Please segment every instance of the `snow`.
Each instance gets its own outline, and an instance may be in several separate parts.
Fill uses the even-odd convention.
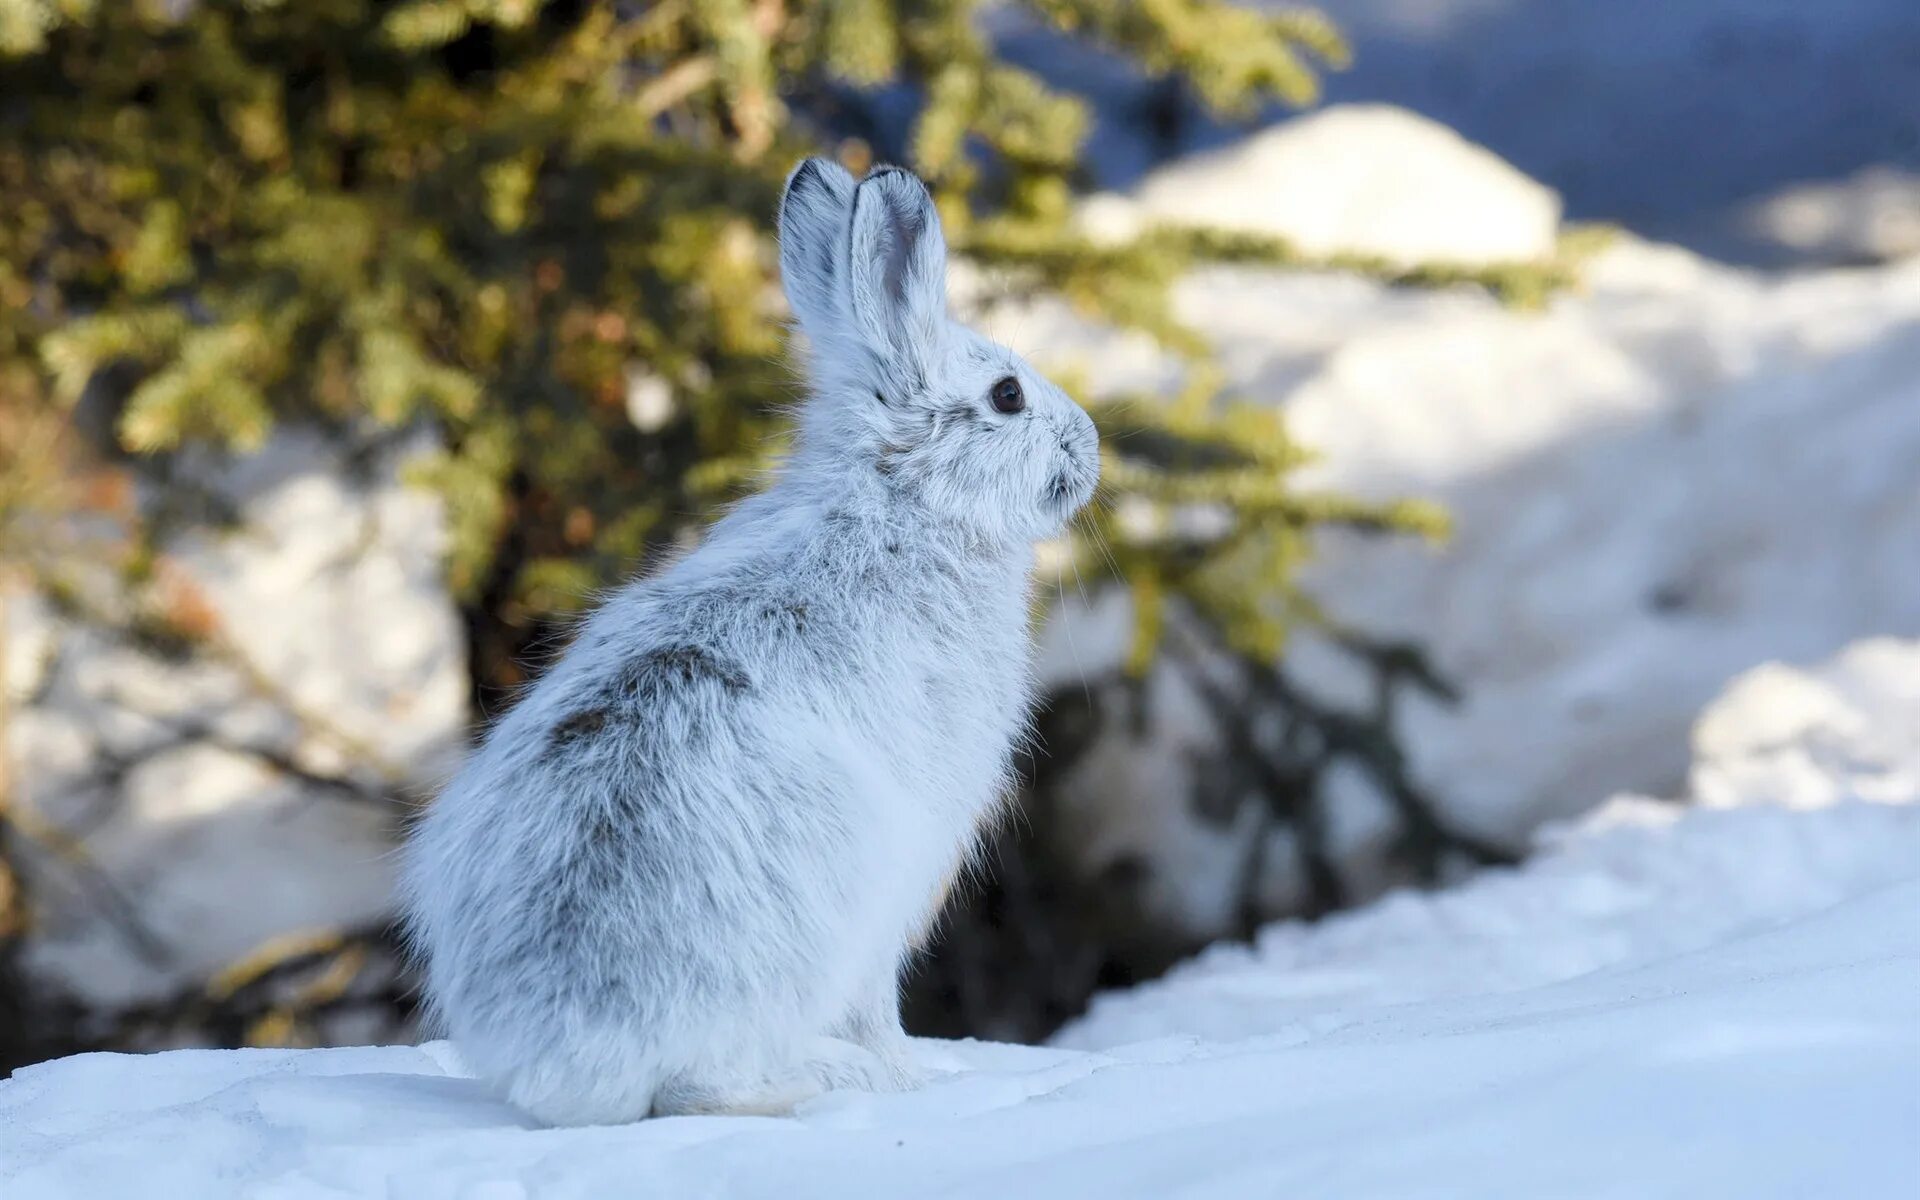
[[[1781,809],[1691,810],[1643,799],[1620,798],[1598,811],[1578,831],[1520,869],[1489,871],[1460,886],[1434,894],[1403,892],[1315,924],[1285,922],[1265,927],[1254,946],[1218,945],[1161,980],[1097,999],[1091,1012],[1058,1034],[1059,1045],[1101,1050],[1178,1033],[1215,1038],[1320,1035],[1370,1020],[1384,1009],[1447,997],[1515,994],[1603,970],[1695,954],[1781,921],[1801,919],[1854,895],[1908,882],[1920,874],[1920,809],[1851,803],[1811,816]]]
[[[1920,771],[1913,770],[1913,687],[1920,643],[1867,642],[1812,674],[1770,669],[1743,678],[1703,730],[1743,712],[1772,745],[1703,737],[1769,796],[1768,771],[1837,763],[1829,804],[1689,808],[1627,796],[1558,835],[1538,858],[1433,896],[1400,895],[1321,924],[1272,926],[1253,948],[1215,950],[1161,983],[1105,999],[1052,1048],[919,1041],[935,1081],[910,1095],[827,1094],[787,1118],[677,1118],[588,1130],[537,1130],[467,1077],[446,1045],[317,1050],[177,1051],[146,1056],[86,1055],[23,1069],[0,1087],[0,1193],[13,1200],[136,1194],[275,1197],[912,1196],[1527,1197],[1910,1196],[1920,1171]]]
[[[1869,801],[1899,802],[1911,796],[1920,780],[1920,651],[1913,642],[1884,638],[1858,642],[1817,671],[1796,670],[1779,664],[1765,664],[1738,677],[1695,725],[1689,795],[1695,802],[1717,808],[1766,803],[1795,808],[1821,808],[1854,797]]]
[[[1282,922],[1265,927],[1252,947],[1219,945],[1159,981],[1097,999],[1090,1013],[1058,1034],[1060,1044],[1095,1050],[1180,1032],[1224,1038],[1286,1033],[1305,1020],[1318,1030],[1376,1008],[1457,995],[1519,991],[1633,963],[1694,953],[1780,921],[1799,919],[1850,897],[1920,877],[1920,640],[1865,639],[1812,670],[1765,663],[1738,678],[1696,721],[1688,803],[1619,795],[1577,821],[1542,831],[1539,852],[1516,869],[1485,872],[1460,886],[1434,893],[1402,892],[1318,923]]]
[[[1177,160],[1149,174],[1130,197],[1109,194],[1089,198],[1081,211],[1091,233],[1118,241],[1136,235],[1146,223],[1159,220],[1280,236],[1304,254],[1329,257],[1342,254],[1373,256],[1408,267],[1439,262],[1481,263],[1543,261],[1555,254],[1560,212],[1559,197],[1480,146],[1417,114],[1385,105],[1341,105],[1270,128],[1222,149]]]
[[[1906,170],[1885,166],[1871,166],[1839,180],[1799,184],[1753,201],[1734,214],[1731,224],[1739,235],[1802,259],[1839,263],[1867,263],[1920,255],[1920,170]]]
[[[1407,728],[1422,777],[1488,832],[1512,835],[1543,818],[1569,815],[1613,790],[1670,790],[1686,767],[1685,731],[1693,713],[1738,672],[1772,658],[1813,662],[1859,636],[1920,633],[1920,353],[1920,262],[1872,273],[1835,272],[1763,283],[1629,245],[1596,265],[1591,292],[1533,320],[1459,311],[1415,325],[1379,326],[1344,343],[1288,400],[1296,435],[1328,456],[1312,484],[1369,493],[1433,495],[1453,512],[1458,536],[1437,554],[1384,544],[1335,546],[1311,580],[1331,610],[1380,636],[1417,638],[1469,698],[1457,710],[1412,709]],[[1669,289],[1659,273],[1679,264],[1699,275]]]

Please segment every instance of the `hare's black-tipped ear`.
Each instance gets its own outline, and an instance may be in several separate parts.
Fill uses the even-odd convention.
[[[856,184],[849,172],[830,160],[816,157],[803,160],[788,177],[779,212],[780,258],[783,286],[792,310],[809,337],[817,341],[832,334],[844,322],[846,286],[843,280],[848,228]]]
[[[861,338],[876,349],[917,368],[925,366],[946,311],[946,247],[937,211],[923,182],[903,168],[881,167],[869,174],[854,191],[848,261],[850,310]]]

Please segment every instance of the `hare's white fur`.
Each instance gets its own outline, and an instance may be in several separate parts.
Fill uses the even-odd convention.
[[[811,353],[797,446],[768,489],[732,509],[689,557],[618,592],[585,623],[568,652],[499,724],[409,836],[403,874],[407,914],[431,1012],[473,1067],[534,1117],[555,1124],[619,1123],[660,1112],[781,1110],[827,1087],[910,1087],[918,1077],[898,1017],[897,974],[1009,779],[1010,755],[1030,708],[1029,581],[1032,542],[1059,530],[1097,481],[1097,443],[1090,419],[1012,353],[948,319],[943,233],[926,188],[908,172],[882,168],[859,183],[833,163],[809,159],[789,179],[780,217],[783,282]],[[989,401],[995,383],[1011,375],[1025,392],[1026,409],[1008,416]]]

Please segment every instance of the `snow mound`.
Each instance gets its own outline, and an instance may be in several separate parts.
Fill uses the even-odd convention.
[[[538,1130],[468,1077],[446,1045],[319,1050],[181,1051],[145,1056],[85,1055],[23,1069],[0,1087],[0,1194],[11,1200],[127,1195],[320,1197],[889,1196],[1487,1197],[1904,1195],[1920,1172],[1920,1021],[1920,804],[1690,809],[1627,797],[1558,838],[1546,855],[1436,896],[1398,896],[1316,926],[1275,925],[1250,949],[1218,949],[1162,983],[1106,999],[1053,1048],[920,1041],[936,1080],[912,1094],[831,1093],[787,1118],[677,1118],[587,1130]],[[1910,767],[1914,743],[1880,739],[1912,716],[1915,643],[1865,643],[1813,677],[1759,671],[1740,683],[1702,728],[1748,716],[1762,740],[1784,714],[1807,745],[1851,721],[1850,746],[1889,746]],[[1871,775],[1881,800],[1920,801],[1920,774],[1902,766],[1862,774],[1850,753],[1836,774],[1835,796]],[[1801,719],[1842,710],[1799,703],[1821,690],[1848,699],[1850,720]]]
[[[1823,807],[1853,797],[1868,801],[1909,802],[1920,792],[1920,642],[1876,638],[1855,644],[1826,666],[1810,672],[1770,663],[1742,675],[1702,716],[1694,729],[1695,765],[1690,778],[1690,794],[1699,803],[1720,807],[1767,802],[1795,808]]]
[[[1375,255],[1406,267],[1431,262],[1479,263],[1544,260],[1554,253],[1561,209],[1556,194],[1441,124],[1388,105],[1339,105],[1265,130],[1223,149],[1182,159],[1147,176],[1131,198],[1111,194],[1090,198],[1081,215],[1095,237],[1123,239],[1154,220],[1282,236],[1307,255]]]

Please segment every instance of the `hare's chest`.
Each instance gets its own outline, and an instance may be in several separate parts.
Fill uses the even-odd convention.
[[[838,604],[819,603],[809,613],[809,659],[803,666],[832,690],[830,707],[848,714],[856,752],[884,776],[887,799],[942,824],[968,829],[999,799],[1006,780],[1011,749],[1028,718],[1030,666],[1026,562],[1013,554],[1001,560],[974,558],[930,539],[917,543],[902,536],[885,575],[863,576]]]
[[[965,614],[952,614],[955,619],[922,621],[903,638],[898,674],[878,690],[875,720],[880,745],[907,785],[926,799],[951,803],[967,824],[998,798],[1015,738],[1025,726],[1029,706],[1030,652],[1022,610],[966,621]]]

